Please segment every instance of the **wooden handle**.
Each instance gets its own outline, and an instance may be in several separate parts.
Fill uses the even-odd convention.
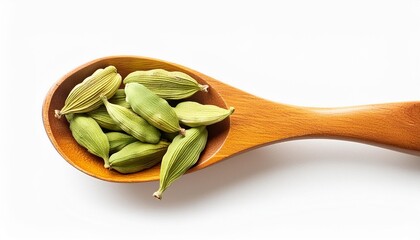
[[[420,151],[420,102],[405,102],[403,103],[398,103],[382,104],[343,108],[327,109],[318,109],[314,108],[308,109],[308,118],[311,122],[307,124],[312,126],[307,133],[307,137],[316,137],[339,138],[364,142],[390,148],[398,148],[402,150],[415,151]]]
[[[223,147],[213,159],[208,164],[215,162],[228,156],[262,146],[278,142],[302,138],[327,138],[348,140],[365,143],[417,155],[420,155],[420,101],[379,104],[338,108],[316,108],[297,106],[279,103],[263,99],[215,81],[211,83],[223,97],[228,106],[235,106],[235,111],[230,118],[230,130]]]

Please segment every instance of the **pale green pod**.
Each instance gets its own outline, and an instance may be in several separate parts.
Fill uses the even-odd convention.
[[[209,125],[214,124],[223,120],[229,116],[235,111],[234,107],[230,107],[229,109],[225,109],[214,105],[206,105],[191,101],[186,101],[178,104],[174,109],[177,115],[180,122],[185,125],[190,127],[205,126]]]
[[[122,78],[117,72],[116,68],[113,66],[109,66],[104,69],[100,69],[96,70],[93,74],[85,79],[80,83],[75,86],[70,92],[65,101],[63,108],[60,110],[55,110],[55,115],[58,119],[63,115],[71,113],[83,113],[91,111],[99,107],[102,103],[100,96],[105,96],[108,98],[112,97],[120,86],[122,82]]]
[[[77,143],[84,147],[91,153],[97,156],[102,158],[104,161],[104,167],[107,168],[109,167],[109,145],[108,138],[94,119],[83,114],[70,114],[73,115],[68,117],[66,116],[70,124],[70,129],[73,136]]]
[[[156,144],[152,144],[136,141],[126,146],[119,151],[115,153],[110,156],[110,168],[124,174],[137,172],[154,166],[160,162],[168,147],[169,143],[165,141],[161,141]]]
[[[169,100],[174,100],[183,99],[191,96],[195,93],[199,91],[203,91],[207,92],[208,85],[203,85],[199,84],[196,80],[187,74],[182,72],[174,71],[168,71],[161,69],[155,69],[151,70],[141,71],[136,71],[129,74],[125,77],[123,81],[125,84],[135,82],[142,84],[153,92],[160,97]]]
[[[152,125],[161,130],[170,133],[175,132],[179,132],[183,133],[184,129],[180,127],[177,115],[173,109],[166,100],[160,97],[155,94],[150,90],[143,85],[138,83],[129,83],[125,85],[126,100],[130,105],[132,110],[143,118]]]
[[[157,198],[161,199],[163,193],[175,180],[179,178],[189,169],[197,162],[201,153],[204,149],[206,145],[207,141],[208,134],[207,130],[205,126],[200,126],[202,127],[192,128],[185,131],[185,136],[179,135],[175,138],[169,146],[167,151],[163,157],[161,164],[160,175],[160,185],[158,190],[152,195]]]
[[[128,108],[130,108],[130,106],[128,102],[126,101],[126,97],[124,89],[118,89],[113,96],[109,99],[107,100],[111,103],[115,104]]]
[[[101,127],[109,130],[118,131],[123,131],[119,125],[114,121],[108,113],[106,107],[102,105],[98,108],[87,113],[88,115],[89,116],[93,118]]]
[[[126,108],[119,105],[113,104],[108,101],[106,97],[102,97],[103,101],[108,113],[115,122],[119,125],[122,130],[131,135],[137,139],[143,142],[151,143],[155,143],[159,142],[161,134],[159,130],[150,124],[145,120],[129,109]]]
[[[124,147],[129,144],[134,142],[138,140],[132,136],[125,133],[119,132],[108,132],[104,134],[107,136],[110,148],[110,151],[109,149],[110,154],[119,151]]]

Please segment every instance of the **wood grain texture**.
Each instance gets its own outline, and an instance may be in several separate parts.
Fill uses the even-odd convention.
[[[139,182],[157,180],[159,176],[159,166],[137,173],[124,175],[104,168],[101,160],[90,154],[76,143],[72,137],[66,120],[54,118],[54,110],[61,108],[67,95],[74,86],[92,73],[98,68],[114,65],[123,77],[132,71],[162,68],[171,71],[175,70],[184,72],[192,76],[199,82],[210,86],[209,93],[197,93],[190,99],[206,104],[214,104],[225,108],[235,106],[235,112],[229,119],[209,127],[209,138],[208,143],[197,164],[189,172],[202,169],[239,153],[276,142],[304,138],[327,138],[342,139],[370,144],[416,154],[420,152],[420,102],[403,102],[339,108],[310,108],[277,103],[260,98],[223,83],[196,71],[180,65],[155,59],[135,56],[112,56],[95,60],[79,67],[62,77],[50,90],[45,99],[43,109],[43,119],[46,132],[55,148],[70,164],[87,174],[100,179],[117,182]]]

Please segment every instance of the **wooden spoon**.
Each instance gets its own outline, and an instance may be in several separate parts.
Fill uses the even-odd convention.
[[[227,85],[201,73],[183,66],[165,61],[150,58],[134,56],[112,56],[94,60],[79,67],[62,77],[49,91],[43,104],[43,120],[46,132],[57,151],[72,165],[86,174],[103,180],[115,182],[139,182],[150,181],[159,179],[159,166],[137,173],[124,175],[104,168],[102,160],[88,152],[76,143],[72,136],[65,118],[60,119],[54,118],[54,109],[61,109],[68,94],[73,87],[99,68],[103,68],[109,65],[114,65],[123,77],[134,70],[146,70],[160,68],[172,71],[182,71],[192,76],[199,82],[210,86],[208,93],[200,92],[195,94],[191,99],[205,104],[213,104],[225,108],[235,106],[235,112],[230,118],[209,127],[209,136],[208,143],[198,162],[189,172],[199,170],[237,154],[254,148],[282,141],[303,138],[330,138],[356,141],[416,154],[420,152],[420,101],[381,104],[339,108],[315,108],[292,106],[268,101]]]

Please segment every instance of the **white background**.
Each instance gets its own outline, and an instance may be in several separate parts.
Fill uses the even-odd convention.
[[[50,143],[42,124],[41,107],[48,90],[63,75],[81,64],[100,57],[122,54],[148,56],[182,64],[258,96],[282,103],[319,107],[333,107],[399,101],[420,100],[420,1],[395,0],[315,1],[150,1],[30,1],[0,0],[0,129],[0,239],[290,239],[420,239],[420,157],[357,143],[332,140],[305,140],[275,144],[240,155],[195,173],[186,175],[169,188],[161,202],[151,197],[158,183],[118,184],[98,180],[81,173],[63,160]]]

